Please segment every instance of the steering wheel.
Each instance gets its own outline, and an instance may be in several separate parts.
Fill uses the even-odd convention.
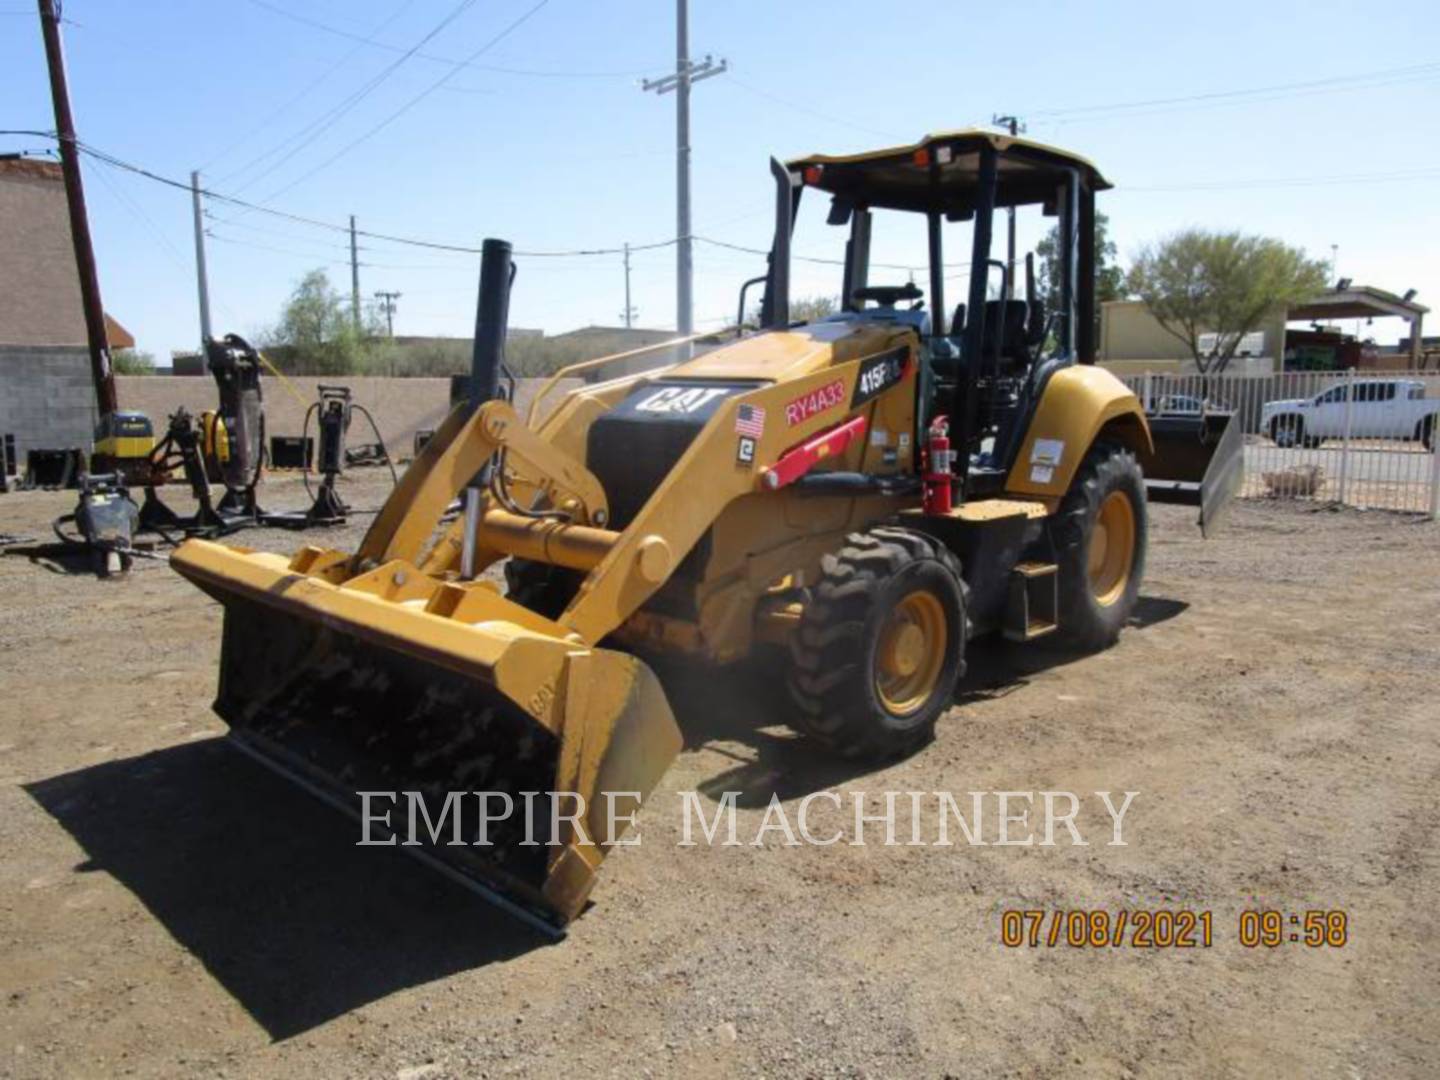
[[[885,307],[892,307],[900,300],[919,300],[923,295],[923,291],[912,281],[900,286],[869,286],[853,291],[852,299],[860,302],[871,300]]]

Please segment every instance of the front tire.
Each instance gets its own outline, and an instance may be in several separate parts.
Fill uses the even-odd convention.
[[[1097,651],[1112,646],[1134,609],[1144,571],[1147,541],[1147,507],[1143,476],[1133,453],[1116,443],[1096,443],[1082,463],[1056,517],[1059,587],[1059,635],[1068,646],[1085,651]]]
[[[1419,426],[1418,438],[1426,451],[1434,452],[1436,442],[1436,418],[1432,416],[1423,421]]]
[[[938,717],[950,706],[957,681],[963,673],[966,630],[966,596],[958,562],[944,546],[929,537],[900,528],[877,528],[848,536],[844,548],[822,560],[823,575],[807,603],[792,641],[788,688],[797,709],[793,726],[845,758],[882,761],[910,754],[931,740]]]

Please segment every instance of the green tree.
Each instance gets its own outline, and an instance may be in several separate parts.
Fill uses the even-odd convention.
[[[838,307],[838,297],[816,295],[792,300],[790,307],[790,317],[792,321],[817,322],[822,320],[835,312]]]
[[[1276,239],[1239,233],[1189,229],[1171,235],[1142,249],[1129,274],[1129,286],[1165,330],[1188,347],[1201,374],[1224,372],[1245,334],[1255,331],[1271,311],[1312,298],[1324,290],[1327,278],[1325,264]],[[1209,349],[1201,349],[1201,336],[1214,334]]]
[[[791,322],[817,322],[839,310],[839,296],[832,296],[818,295],[793,299],[790,303],[789,316]],[[757,301],[746,314],[747,325],[758,325],[760,317],[760,307]]]
[[[121,348],[113,351],[111,357],[114,373],[120,375],[153,375],[156,369],[153,354],[130,348]]]
[[[275,357],[277,364],[291,374],[339,375],[357,373],[368,368],[369,350],[366,329],[373,338],[375,329],[372,325],[357,332],[348,302],[331,284],[324,270],[317,269],[309,272],[301,279],[282,311],[279,323],[268,335],[268,345],[279,346]]]
[[[1117,246],[1108,236],[1109,218],[1098,210],[1095,215],[1095,283],[1097,328],[1099,316],[1098,305],[1103,302],[1122,299],[1125,291],[1125,272],[1118,264]],[[1059,227],[1057,223],[1036,246],[1037,264],[1037,291],[1043,299],[1048,313],[1060,310],[1061,279],[1059,263]]]

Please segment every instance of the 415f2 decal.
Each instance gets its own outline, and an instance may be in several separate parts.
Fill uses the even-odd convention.
[[[902,347],[862,362],[851,402],[851,409],[872,399],[902,380],[906,371],[908,348]]]

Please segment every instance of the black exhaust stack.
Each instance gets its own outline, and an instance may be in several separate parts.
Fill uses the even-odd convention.
[[[514,272],[511,243],[487,237],[482,244],[481,271],[470,381],[469,405],[472,410],[500,395],[500,374],[504,364],[504,354],[508,323],[508,307]]]
[[[468,400],[467,406],[471,413],[500,396],[500,376],[504,366],[504,352],[507,333],[509,298],[515,270],[511,259],[512,245],[502,240],[487,237],[482,244],[481,271]],[[465,528],[462,535],[461,578],[472,580],[476,574],[478,525],[482,510],[482,494],[491,481],[493,461],[485,465],[464,491]]]

